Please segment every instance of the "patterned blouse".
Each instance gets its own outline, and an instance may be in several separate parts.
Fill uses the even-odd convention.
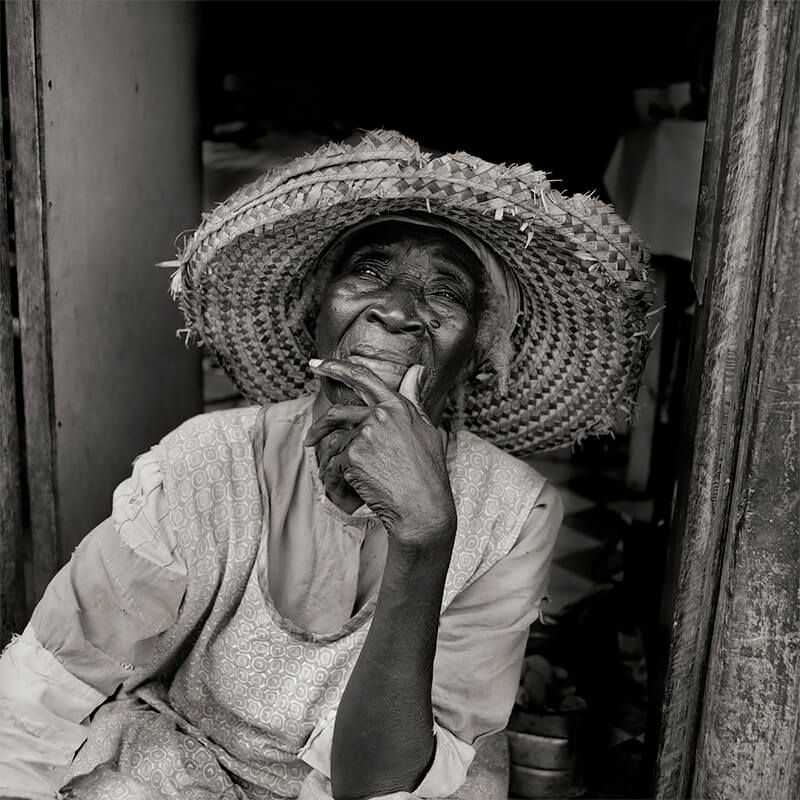
[[[329,791],[330,749],[338,701],[369,630],[386,552],[386,532],[366,506],[348,515],[329,500],[320,481],[314,450],[301,444],[311,423],[312,396],[265,407],[216,412],[191,419],[134,462],[133,474],[114,493],[112,515],[87,536],[49,586],[27,626],[0,657],[0,794],[31,798],[132,798],[233,798],[263,800],[318,796]],[[515,696],[529,626],[539,611],[562,511],[557,493],[533,469],[465,431],[450,437],[442,430],[459,521],[443,598],[432,688],[436,758],[413,796],[448,797],[467,781],[477,745],[504,727]]]

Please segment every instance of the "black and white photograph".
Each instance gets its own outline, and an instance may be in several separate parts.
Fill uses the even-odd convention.
[[[798,800],[800,793],[800,0],[0,0],[0,800]]]

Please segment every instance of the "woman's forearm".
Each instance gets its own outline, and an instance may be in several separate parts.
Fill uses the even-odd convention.
[[[435,752],[431,698],[432,676],[441,601],[452,545],[452,531],[449,536],[437,537],[438,544],[430,549],[408,548],[391,536],[384,574],[371,627],[338,709],[332,747],[332,789],[336,800],[363,798],[400,791],[412,791],[427,772]]]

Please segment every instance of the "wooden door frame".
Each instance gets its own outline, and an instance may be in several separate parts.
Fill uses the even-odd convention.
[[[0,589],[0,605],[9,604],[0,621],[3,644],[30,614],[32,599],[40,597],[62,560],[57,536],[57,505],[55,471],[54,420],[47,253],[45,244],[44,215],[46,193],[41,161],[40,77],[37,53],[38,5],[31,0],[3,3],[3,25],[6,42],[6,62],[9,102],[11,193],[13,199],[14,249],[17,279],[18,324],[21,359],[22,404],[25,422],[22,432],[18,430],[18,402],[12,352],[2,343],[3,415],[2,429],[4,470],[2,489],[4,510],[0,540],[4,566]],[[3,184],[3,260],[2,303],[4,308],[10,303],[9,264],[10,241],[5,223],[5,188]],[[23,577],[23,535],[27,537],[32,555],[30,574]],[[22,531],[23,497],[27,499],[26,530]],[[3,330],[0,335],[5,341],[8,331]],[[19,449],[23,437],[25,450]]]
[[[670,640],[655,778],[656,797],[800,797],[800,765],[797,754],[800,707],[800,537],[798,494],[800,351],[800,275],[800,86],[800,8],[794,2],[721,2],[693,261],[693,275],[698,298],[678,481],[661,621]]]
[[[11,249],[8,222],[6,168],[0,170],[0,646],[6,643],[24,622],[24,585],[21,579],[22,523],[22,482],[19,443],[17,392],[17,371],[15,361],[15,340],[19,330],[13,312],[13,293]],[[0,159],[6,164],[6,150],[5,141],[0,140]],[[0,35],[5,36],[4,21],[0,14]],[[3,126],[5,111],[0,107],[0,126]],[[6,66],[0,63],[0,71]]]

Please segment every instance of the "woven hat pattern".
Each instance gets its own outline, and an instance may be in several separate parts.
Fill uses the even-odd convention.
[[[431,158],[410,140],[393,131],[371,131],[355,146],[332,144],[270,172],[243,188],[207,214],[179,255],[180,268],[173,277],[173,294],[179,297],[189,331],[208,346],[242,394],[256,403],[276,402],[305,392],[313,379],[306,362],[314,352],[310,334],[293,312],[304,280],[330,242],[346,228],[372,216],[409,211],[434,214],[465,227],[484,240],[517,275],[521,290],[521,310],[512,338],[514,352],[507,394],[500,396],[493,375],[477,375],[468,386],[465,427],[517,456],[559,447],[612,429],[619,414],[630,414],[649,345],[647,314],[652,298],[647,249],[628,224],[607,205],[587,195],[566,196],[552,189],[545,175],[528,165],[494,165],[462,152]]]

